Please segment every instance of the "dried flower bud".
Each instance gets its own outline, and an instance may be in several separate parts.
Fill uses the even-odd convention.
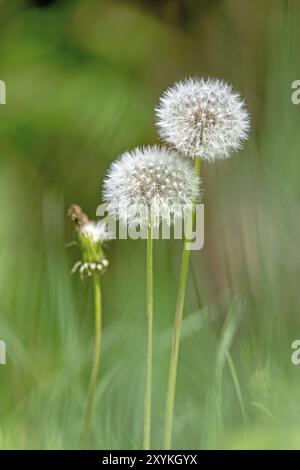
[[[82,255],[82,261],[77,261],[72,269],[72,273],[79,271],[82,278],[86,276],[91,276],[94,271],[104,272],[108,265],[109,264],[104,255],[102,243],[107,240],[111,239],[112,235],[109,231],[106,223],[102,221],[96,222],[90,220],[79,205],[73,204],[68,211],[68,214],[72,221],[75,222],[77,230],[79,244]]]
[[[75,222],[76,226],[78,227],[82,227],[90,222],[90,221],[87,215],[85,214],[80,206],[76,204],[74,204],[69,208],[68,213],[68,215],[73,222]]]

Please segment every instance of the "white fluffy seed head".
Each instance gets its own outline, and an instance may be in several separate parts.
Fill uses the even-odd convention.
[[[152,224],[158,224],[163,220],[171,224],[177,219],[184,216],[184,211],[188,211],[199,196],[199,179],[195,177],[193,167],[188,159],[181,156],[176,152],[163,147],[153,146],[149,147],[137,148],[130,152],[125,152],[112,164],[104,181],[104,189],[103,194],[107,207],[108,212],[125,224],[138,224],[142,226],[149,224],[149,216]]]
[[[160,136],[169,144],[182,153],[192,158],[198,156],[211,162],[217,159],[229,158],[233,153],[241,148],[243,141],[247,138],[250,127],[250,118],[244,102],[238,93],[234,92],[231,85],[216,79],[194,79],[190,78],[179,82],[164,92],[156,109],[157,125]]]

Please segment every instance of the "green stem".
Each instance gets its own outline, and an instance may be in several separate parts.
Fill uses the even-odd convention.
[[[151,227],[148,228],[147,247],[147,264],[146,269],[147,273],[146,278],[147,304],[147,337],[146,370],[145,400],[144,403],[144,421],[143,444],[143,450],[150,450],[151,426],[151,405],[152,383],[152,353],[153,345],[152,347],[153,337],[153,243]]]
[[[176,385],[178,363],[180,340],[182,321],[185,299],[186,287],[189,267],[190,255],[190,250],[186,247],[190,239],[195,219],[195,204],[189,216],[188,223],[187,232],[185,236],[181,262],[179,283],[176,306],[175,319],[174,323],[171,354],[167,392],[164,434],[164,449],[171,449],[172,441],[172,433],[174,409]],[[200,157],[196,157],[194,170],[197,177],[200,177],[201,163]]]
[[[102,307],[101,296],[100,276],[99,273],[94,273],[93,276],[94,286],[95,308],[95,339],[93,361],[91,374],[87,399],[84,418],[84,433],[83,431],[84,448],[88,448],[90,444],[91,424],[91,417],[93,405],[93,401],[96,387],[99,364],[100,360],[101,340]]]

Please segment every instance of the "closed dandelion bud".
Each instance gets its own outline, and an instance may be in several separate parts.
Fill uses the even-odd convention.
[[[212,163],[214,160],[227,158],[242,147],[243,141],[247,138],[250,127],[250,118],[244,102],[238,93],[234,92],[231,85],[216,79],[195,79],[189,78],[177,83],[163,93],[156,111],[158,131],[162,139],[180,152],[192,158],[199,156]]]
[[[68,212],[69,217],[75,222],[79,243],[82,255],[82,261],[76,262],[72,270],[72,273],[79,271],[81,277],[90,276],[95,270],[102,271],[104,266],[107,267],[108,263],[105,257],[103,249],[103,243],[112,238],[112,234],[108,231],[107,224],[103,222],[99,222],[91,221],[78,205],[72,205]]]

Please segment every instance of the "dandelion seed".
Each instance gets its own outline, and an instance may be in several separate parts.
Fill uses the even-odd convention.
[[[81,261],[77,261],[74,265],[71,271],[72,275],[74,273],[81,267],[82,263]]]
[[[92,241],[96,243],[97,242],[102,242],[111,239],[112,235],[112,233],[108,230],[107,225],[105,222],[97,222],[91,221],[81,227],[80,230],[81,235],[88,237],[91,237]]]

